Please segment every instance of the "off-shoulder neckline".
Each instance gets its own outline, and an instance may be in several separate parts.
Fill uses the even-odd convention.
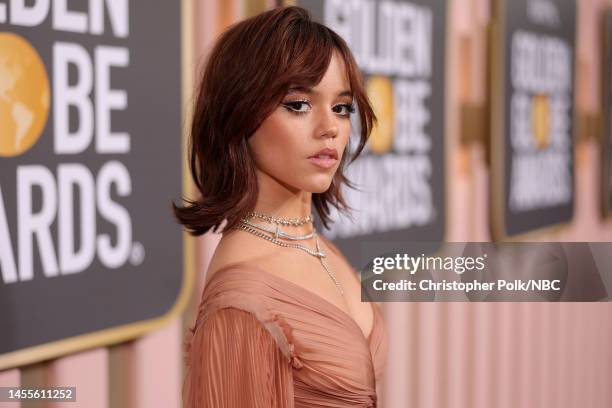
[[[341,308],[316,293],[297,284],[289,280],[269,272],[257,265],[251,263],[239,261],[227,264],[216,270],[210,280],[213,280],[220,272],[232,269],[240,266],[257,270],[266,276],[277,280],[285,285],[289,286],[327,306],[329,308],[333,310],[354,325],[367,343],[370,344],[378,324],[380,324],[378,313],[378,306],[373,302],[367,302],[370,303],[373,316],[372,326],[367,337],[364,333],[359,325],[353,317]]]

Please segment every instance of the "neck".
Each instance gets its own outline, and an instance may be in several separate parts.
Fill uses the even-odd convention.
[[[258,170],[258,181],[259,193],[254,211],[277,217],[301,219],[311,214],[311,207],[312,193],[307,191],[294,189],[262,172]],[[312,231],[312,224],[308,223],[298,227],[287,227],[291,233],[306,233]]]

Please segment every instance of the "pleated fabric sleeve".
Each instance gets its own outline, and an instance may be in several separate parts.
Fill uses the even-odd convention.
[[[183,402],[185,408],[241,408],[246,407],[269,408],[294,408],[294,389],[291,365],[270,333],[253,313],[232,307],[217,310],[194,327],[185,344],[186,379],[183,386]]]

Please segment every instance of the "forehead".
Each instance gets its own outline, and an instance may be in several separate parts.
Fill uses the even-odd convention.
[[[330,62],[324,75],[319,83],[313,87],[314,89],[331,87],[336,88],[350,89],[350,82],[348,76],[347,67],[343,57],[336,49],[332,54]]]

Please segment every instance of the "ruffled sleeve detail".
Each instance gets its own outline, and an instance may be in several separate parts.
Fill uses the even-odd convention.
[[[213,314],[209,314],[206,319],[198,320],[195,326],[191,329],[185,344],[185,360],[187,371],[183,389],[184,406],[191,408],[223,407],[228,408],[255,407],[294,408],[294,394],[292,368],[301,365],[295,353],[294,343],[287,343],[287,355],[283,352],[266,326],[267,322],[278,328],[284,336],[283,320],[273,314],[263,321],[252,313],[231,307],[216,310]],[[288,357],[291,364],[287,364]]]
[[[242,293],[238,294],[234,293],[226,292],[213,297],[205,302],[206,307],[200,310],[199,320],[206,320],[218,310],[229,307],[245,311],[251,313],[269,333],[288,362],[293,368],[300,369],[303,365],[299,358],[300,348],[297,344],[293,333],[293,329],[279,313],[272,311],[263,304],[257,297]]]
[[[299,352],[298,353],[299,348],[293,335],[293,328],[287,323],[283,317],[275,313],[272,318],[271,322],[276,323],[283,333],[284,337],[281,341],[287,345],[287,350],[286,355],[292,367],[296,369],[300,369],[303,367],[303,363],[301,361],[298,356]]]

